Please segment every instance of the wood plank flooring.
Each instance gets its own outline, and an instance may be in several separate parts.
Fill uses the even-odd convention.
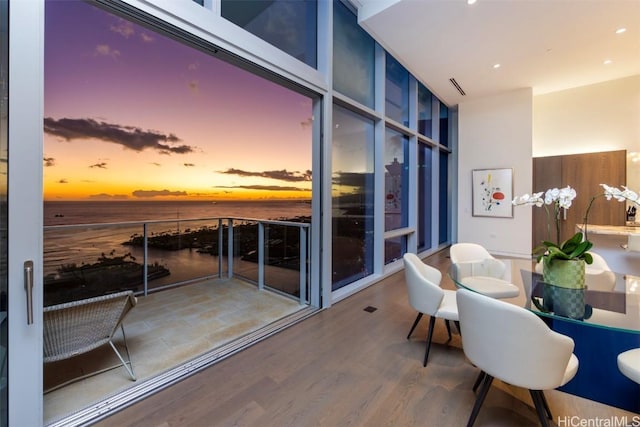
[[[427,368],[422,366],[428,321],[424,318],[409,341],[405,338],[416,315],[408,304],[404,282],[404,273],[400,272],[269,338],[97,423],[101,427],[142,426],[146,427],[283,426],[465,426],[475,399],[472,387],[478,371],[464,358],[458,334],[448,344],[444,323],[438,320]],[[527,392],[495,381],[476,422],[476,426],[535,426],[539,423]],[[582,419],[626,417],[630,425],[635,414],[553,390],[546,393],[556,424],[568,417],[576,416]],[[443,287],[454,288],[446,274],[449,264],[447,249],[428,258],[426,262],[444,271]],[[368,307],[376,307],[374,312],[364,311]]]

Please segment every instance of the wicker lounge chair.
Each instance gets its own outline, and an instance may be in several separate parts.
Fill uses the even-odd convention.
[[[44,363],[59,361],[91,351],[108,343],[116,354],[134,382],[136,379],[132,367],[122,322],[126,315],[136,304],[137,300],[131,291],[117,293],[45,307],[44,312]],[[124,360],[111,339],[119,328],[121,329],[128,361]],[[73,380],[74,381],[121,366],[117,365]]]

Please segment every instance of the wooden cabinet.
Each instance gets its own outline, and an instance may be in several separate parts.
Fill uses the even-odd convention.
[[[586,210],[592,198],[603,193],[601,183],[607,184],[615,187],[626,185],[626,150],[615,151],[543,157],[533,158],[533,192],[545,191],[550,188],[561,188],[569,185],[576,190],[577,196],[571,208],[562,213],[560,237],[562,242],[576,233],[575,225],[583,223]],[[597,197],[594,201],[588,217],[588,224],[609,225],[625,225],[625,203],[614,201],[608,201],[603,197]],[[538,246],[542,240],[548,240],[555,241],[555,229],[551,220],[551,236],[549,236],[547,225],[547,214],[544,208],[533,208],[533,229],[532,234],[534,246]]]

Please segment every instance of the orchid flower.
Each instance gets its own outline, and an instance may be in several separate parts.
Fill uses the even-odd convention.
[[[609,201],[613,198],[620,202],[627,200],[632,202],[636,204],[640,204],[640,197],[635,191],[629,190],[626,186],[622,186],[623,190],[617,189],[619,188],[609,186],[606,184],[600,184],[604,190],[604,195]]]

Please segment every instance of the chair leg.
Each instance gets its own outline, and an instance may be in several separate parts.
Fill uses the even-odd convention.
[[[459,334],[460,336],[461,334],[460,324],[459,321],[454,321],[454,325],[455,324]]]
[[[547,401],[543,391],[541,389],[540,392],[540,396],[545,408],[547,415],[548,419],[553,420],[553,417],[551,413],[550,408]]]
[[[548,427],[548,423],[546,415],[550,414],[546,410],[544,401],[544,397],[541,396],[539,390],[529,390],[533,401],[535,406],[536,411],[542,427]]]
[[[488,374],[484,373],[484,377],[480,391],[477,397],[469,419],[466,427],[472,427],[476,419],[480,409],[487,395],[494,377]]]
[[[423,366],[426,367],[429,353],[430,349],[431,342],[434,329],[435,323],[436,318],[433,316],[431,316],[429,326],[427,338],[426,348]]]
[[[452,339],[450,323],[448,319],[445,319],[445,323],[448,335],[448,340],[450,341]]]
[[[111,340],[109,340],[109,344],[121,362],[124,367],[127,371],[133,381],[136,381],[136,378],[134,374],[129,353],[123,326],[121,324],[121,328],[125,350],[129,361],[127,364]],[[132,367],[127,366],[128,364]]]
[[[417,317],[414,322],[408,335],[407,334],[407,339],[409,339],[414,330],[421,319],[423,315],[423,313],[418,313]]]
[[[536,392],[538,393],[541,401],[543,405],[547,416],[549,420],[553,420],[553,415],[552,417],[551,411],[545,396],[543,390],[537,390]]]
[[[481,370],[478,375],[473,387],[473,390],[475,393],[477,389],[480,384],[485,377],[485,372]]]

